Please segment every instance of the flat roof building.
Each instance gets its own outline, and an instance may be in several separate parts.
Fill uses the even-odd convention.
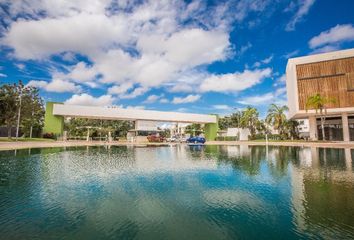
[[[289,113],[290,117],[294,119],[309,119],[310,131],[310,139],[315,140],[323,140],[319,115],[312,109],[306,110],[306,103],[309,97],[318,94],[326,98],[334,99],[335,101],[326,105],[327,111],[325,125],[325,140],[340,141],[354,141],[354,49],[345,50],[288,59],[286,74],[286,79]]]

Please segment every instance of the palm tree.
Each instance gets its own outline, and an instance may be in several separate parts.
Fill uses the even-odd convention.
[[[284,105],[285,106],[279,106],[275,104],[271,104],[269,108],[267,117],[266,118],[266,122],[274,127],[275,130],[278,130],[280,135],[284,135],[285,131],[285,126],[287,119],[285,112],[288,111],[288,107]]]
[[[299,136],[299,129],[298,131],[299,122],[295,120],[291,119],[290,120],[286,120],[286,123],[285,121],[284,125],[286,129],[287,135],[290,136],[291,139],[298,138]]]
[[[331,98],[324,97],[317,93],[317,94],[314,95],[309,97],[307,100],[306,105],[306,111],[308,111],[308,109],[314,109],[316,113],[317,116],[318,112],[320,114],[321,126],[323,140],[325,140],[325,132],[324,127],[327,111],[327,107],[326,105],[330,103],[335,103],[336,101],[335,99]]]
[[[256,132],[256,126],[259,120],[258,118],[259,116],[257,109],[251,107],[247,107],[246,109],[242,111],[242,114],[240,119],[240,123],[241,127],[249,129],[252,137],[255,136]]]

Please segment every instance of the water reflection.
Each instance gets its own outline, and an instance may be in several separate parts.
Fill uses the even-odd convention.
[[[0,234],[6,238],[83,238],[190,239],[233,239],[242,237],[255,238],[261,236],[265,238],[354,238],[354,196],[353,149],[344,149],[256,146],[205,146],[197,149],[182,145],[151,148],[152,147],[74,147],[62,148],[30,149],[0,152]]]

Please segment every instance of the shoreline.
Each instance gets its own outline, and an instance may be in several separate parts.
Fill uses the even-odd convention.
[[[123,141],[107,142],[98,142],[76,141],[57,141],[53,142],[37,141],[31,141],[27,142],[0,142],[0,151],[20,149],[37,148],[65,147],[88,146],[104,146],[108,145],[113,146],[151,146],[172,145],[176,145],[181,143],[161,143],[139,142],[141,143]],[[233,146],[238,145],[261,146],[284,146],[307,147],[337,148],[347,148],[354,149],[354,142],[308,142],[304,141],[284,142],[275,142],[277,141],[267,143],[262,141],[210,141],[205,143],[205,145],[222,145]]]

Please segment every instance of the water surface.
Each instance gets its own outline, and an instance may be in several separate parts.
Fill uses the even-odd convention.
[[[306,239],[310,238],[323,239],[346,239],[354,238],[354,181],[353,150],[347,149],[247,146],[207,146],[197,149],[182,145],[158,147],[88,147],[33,149],[0,152],[0,239],[261,239]]]

